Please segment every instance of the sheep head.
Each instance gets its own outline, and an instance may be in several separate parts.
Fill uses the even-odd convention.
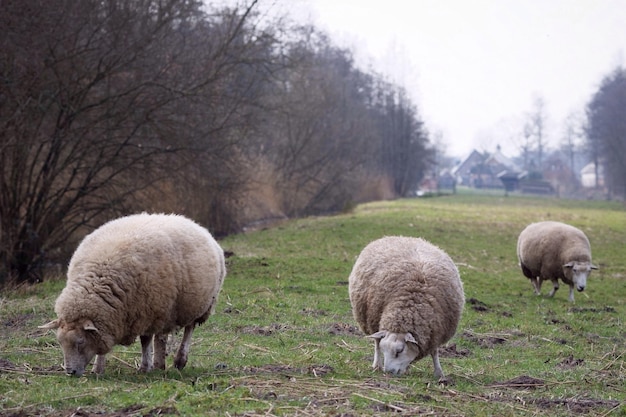
[[[598,269],[597,267],[589,262],[580,262],[572,261],[574,262],[569,262],[563,265],[563,270],[564,274],[573,284],[576,289],[580,292],[584,290],[586,286],[587,278],[591,272],[591,270]]]
[[[44,325],[38,327],[44,329],[52,329],[56,330],[57,339],[62,348],[64,359],[64,367],[67,374],[79,377],[83,375],[86,367],[91,361],[97,353],[97,348],[98,344],[97,339],[99,333],[92,321],[87,319],[76,322],[68,323],[60,319],[56,319]]]
[[[418,346],[416,341],[411,333],[394,333],[386,331],[380,331],[367,337],[375,339],[376,343],[383,355],[383,371],[399,375],[404,373],[412,362],[418,357],[419,353]]]

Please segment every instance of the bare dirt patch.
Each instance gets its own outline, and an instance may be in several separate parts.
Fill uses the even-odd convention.
[[[240,329],[241,332],[247,334],[270,336],[276,333],[283,332],[281,331],[289,330],[289,326],[277,323],[275,323],[268,326],[247,326]]]
[[[546,382],[543,380],[524,375],[522,375],[506,381],[496,383],[491,386],[523,389],[542,387],[546,385]]]
[[[16,369],[16,368],[15,364],[14,364],[8,360],[1,358],[0,359],[0,372],[5,371],[12,370]]]
[[[480,312],[489,312],[490,310],[488,306],[484,303],[474,298],[471,298],[467,300],[467,304],[469,304],[473,310]]]
[[[347,335],[364,336],[360,329],[355,326],[345,323],[334,323],[329,327],[328,332],[333,335]]]
[[[584,361],[584,359],[574,359],[573,355],[570,355],[557,364],[557,367],[565,369],[572,369],[577,367],[583,365]]]
[[[464,339],[472,342],[483,348],[492,348],[495,346],[503,344],[508,340],[503,337],[494,335],[479,335],[468,331],[464,331],[460,337]]]
[[[466,357],[471,355],[471,350],[464,348],[458,349],[456,344],[454,343],[443,346],[439,347],[439,356],[445,358],[455,358]]]

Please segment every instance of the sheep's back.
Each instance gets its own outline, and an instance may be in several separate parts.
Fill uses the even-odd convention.
[[[359,255],[349,279],[349,291],[355,319],[365,333],[370,334],[382,329],[394,332],[412,332],[424,349],[429,351],[454,335],[464,304],[464,294],[457,268],[447,254],[435,246],[419,238],[399,237],[386,237],[370,243]]]

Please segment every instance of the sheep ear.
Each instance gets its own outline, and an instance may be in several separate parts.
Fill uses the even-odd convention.
[[[97,334],[98,330],[95,326],[91,320],[86,320],[83,325],[83,329],[87,331],[95,331]]]
[[[38,328],[43,329],[55,329],[59,328],[60,324],[58,319],[55,319],[55,320],[40,326],[38,326]]]
[[[570,262],[564,265],[562,266],[566,268],[571,268],[575,265],[574,264],[573,262]]]
[[[598,270],[598,267],[592,264],[591,264],[590,268],[593,270]]]
[[[379,331],[371,335],[366,336],[367,338],[371,338],[379,340],[387,336],[388,332],[386,331]]]
[[[417,346],[417,341],[416,341],[411,333],[407,333],[405,336],[405,342],[410,343],[416,344]]]

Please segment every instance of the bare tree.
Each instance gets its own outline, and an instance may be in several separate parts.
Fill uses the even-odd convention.
[[[575,160],[577,155],[580,151],[582,144],[582,140],[584,136],[583,116],[578,112],[570,112],[565,118],[561,145],[569,160],[571,173],[575,172]]]
[[[168,181],[189,167],[188,162],[209,155],[225,159],[223,165],[237,165],[236,152],[228,153],[237,145],[230,130],[245,118],[239,112],[253,82],[249,80],[234,82],[244,71],[236,73],[235,68],[248,68],[254,57],[242,56],[247,50],[244,23],[251,10],[231,11],[209,18],[202,12],[202,3],[194,0],[84,1],[77,2],[24,0],[4,3],[0,15],[2,78],[0,116],[0,282],[38,279],[42,265],[65,247],[76,231],[117,214],[147,205],[136,202],[151,186]],[[210,182],[217,193],[222,184],[216,175]],[[204,179],[218,171],[203,172]]]
[[[519,137],[518,147],[520,152],[523,163],[523,169],[530,171],[533,167],[533,162],[532,157],[534,146],[533,147],[532,132],[530,126],[526,123],[523,128],[520,136]]]
[[[292,31],[290,39],[283,47],[283,58],[287,63],[276,75],[272,90],[263,102],[267,117],[263,124],[263,144],[261,151],[274,167],[276,186],[283,212],[290,216],[341,210],[350,205],[372,185],[368,181],[373,178],[392,187],[386,194],[403,195],[414,189],[426,170],[431,153],[426,150],[428,139],[415,107],[407,97],[406,92],[376,76],[364,73],[356,68],[348,51],[335,47],[324,33],[308,26]]]
[[[379,123],[380,137],[380,168],[392,178],[396,195],[405,196],[416,189],[419,182],[423,177],[428,166],[434,164],[434,149],[429,146],[428,135],[420,118],[415,105],[411,103],[403,89],[387,85],[384,90],[383,99],[377,110]]]
[[[355,68],[349,53],[332,45],[324,35],[314,30],[288,31],[280,24],[264,26],[255,10],[256,0],[235,8],[213,8],[198,0],[84,0],[80,2],[27,0],[1,3],[0,14],[0,146],[0,283],[38,280],[46,261],[66,259],[75,242],[89,229],[114,216],[140,210],[171,211],[190,215],[220,235],[238,230],[245,197],[259,161],[272,163],[282,205],[289,216],[341,210],[357,196],[367,169],[393,177],[396,193],[401,196],[415,185],[428,162],[427,136],[416,110],[403,91]]]
[[[547,142],[546,132],[547,120],[547,115],[545,101],[541,96],[536,96],[533,100],[533,108],[530,113],[528,113],[524,128],[524,137],[525,137],[523,153],[529,153],[532,151],[535,156],[536,154],[536,169],[540,172],[543,168],[543,157]]]
[[[331,45],[326,35],[310,27],[299,29],[299,37],[286,46],[286,53],[291,64],[278,74],[273,92],[265,103],[271,111],[271,117],[265,125],[265,141],[264,152],[274,165],[282,209],[287,215],[292,216],[339,210],[351,202],[356,191],[354,185],[355,173],[371,155],[372,130],[366,106],[368,85],[365,75],[354,69],[350,55],[345,51]]]

